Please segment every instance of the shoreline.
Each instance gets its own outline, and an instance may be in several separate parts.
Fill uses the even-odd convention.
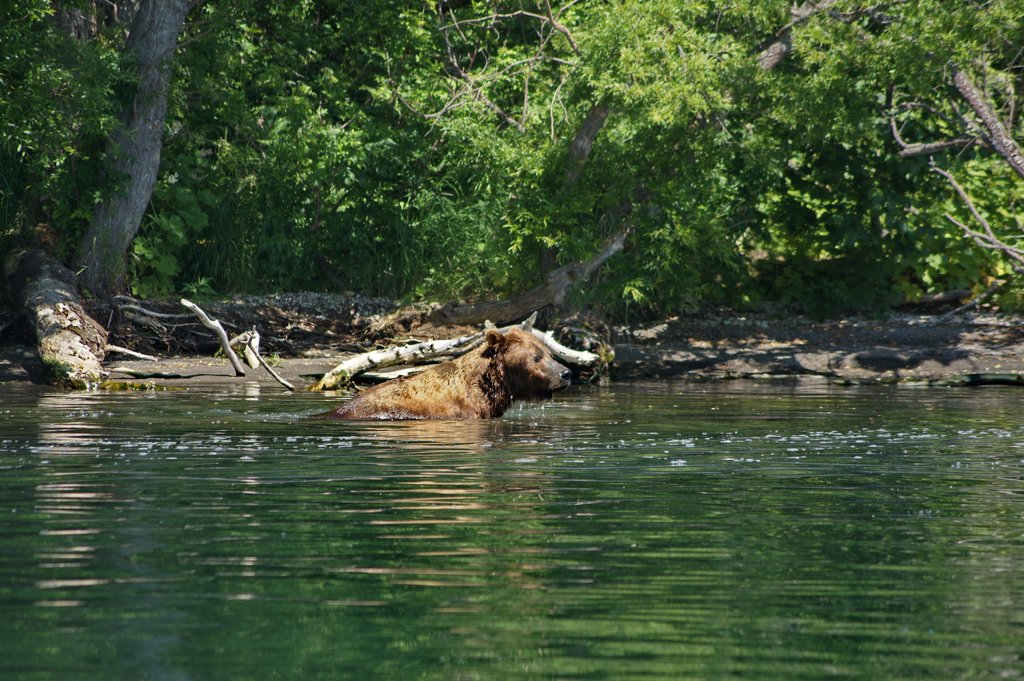
[[[680,317],[631,328],[616,327],[611,336],[616,358],[609,373],[611,380],[678,379],[700,381],[744,378],[813,377],[839,383],[903,383],[946,385],[1003,384],[1024,386],[1024,317],[1012,315],[978,314],[943,322],[938,315],[900,315],[883,320],[854,319],[820,322],[794,317],[772,319],[754,316]],[[245,377],[236,377],[226,359],[195,354],[163,357],[157,362],[132,359],[110,352],[104,362],[110,381],[123,384],[149,384],[167,388],[242,384],[248,382],[276,384],[264,369],[250,369]],[[313,344],[297,356],[282,358],[275,369],[302,391],[324,373],[354,353]],[[33,347],[25,345],[4,345],[0,347],[0,383],[23,382],[45,384],[42,367]],[[446,329],[432,329],[433,335],[444,336]],[[154,374],[143,378],[133,372]]]

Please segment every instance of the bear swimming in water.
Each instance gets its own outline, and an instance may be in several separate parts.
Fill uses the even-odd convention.
[[[514,328],[504,333],[488,329],[482,346],[455,359],[437,365],[411,376],[395,379],[368,389],[331,411],[323,414],[321,418],[394,420],[401,419],[483,419],[500,417],[516,399],[529,400],[549,399],[553,391],[568,387],[571,375],[570,370],[553,359],[549,349],[529,330]]]

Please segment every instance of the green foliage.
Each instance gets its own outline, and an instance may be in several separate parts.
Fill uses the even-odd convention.
[[[99,191],[103,190],[101,166],[105,137],[114,124],[114,96],[120,77],[117,52],[103,35],[89,42],[74,41],[56,29],[51,3],[40,0],[12,0],[0,12],[0,117],[0,224],[8,247],[38,222],[53,223],[62,239],[56,248],[67,256],[90,214]]]
[[[702,0],[623,0],[550,3],[534,0],[500,0],[441,3],[376,0],[280,3],[244,0],[204,3],[192,15],[178,54],[159,183],[132,252],[133,290],[137,295],[294,289],[351,290],[409,298],[466,298],[505,295],[533,286],[553,266],[590,257],[606,237],[629,224],[628,248],[605,265],[596,284],[576,293],[576,305],[597,304],[617,314],[672,313],[710,304],[739,306],[772,299],[818,316],[883,311],[894,302],[949,288],[980,287],[1009,273],[1003,259],[970,243],[944,213],[969,221],[963,206],[923,157],[901,158],[889,118],[909,144],[963,136],[962,105],[949,86],[951,63],[973,70],[1001,116],[1024,106],[1019,46],[1024,40],[1019,0],[953,3],[930,0],[868,7],[850,0],[791,25],[792,52],[770,72],[759,67],[757,55],[793,20],[790,0],[713,3]],[[61,37],[48,2],[16,0],[0,27],[0,215],[8,238],[41,220],[56,224],[66,251],[109,186],[100,170],[122,80],[116,30],[84,42]],[[988,150],[937,155],[1004,235],[1022,232],[1022,183]],[[569,147],[595,106],[609,111],[585,161],[574,161]]]
[[[132,293],[143,298],[165,295],[176,290],[181,272],[180,260],[198,236],[204,233],[209,223],[206,211],[217,204],[216,196],[208,190],[191,188],[179,185],[177,176],[171,175],[155,188],[152,200],[157,209],[146,216],[132,247]],[[200,279],[191,285],[192,290],[211,288]]]

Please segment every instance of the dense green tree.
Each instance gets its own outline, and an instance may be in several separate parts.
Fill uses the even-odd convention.
[[[534,285],[552,267],[589,256],[607,236],[630,224],[628,248],[605,265],[599,283],[578,294],[611,310],[671,313],[710,303],[741,305],[763,300],[784,301],[817,315],[884,308],[900,299],[949,288],[980,287],[1011,272],[1004,258],[971,243],[945,213],[966,224],[974,219],[961,198],[928,162],[956,177],[978,211],[1004,236],[1021,232],[1023,185],[956,84],[955,73],[966,73],[1011,140],[1020,139],[1022,0],[879,2],[826,0],[794,6],[787,0],[712,3],[704,0],[512,0],[233,2],[200,4],[185,24],[168,101],[161,169],[132,247],[131,287],[143,296],[185,290],[349,289],[394,296],[448,298],[501,296]],[[119,196],[121,173],[98,172],[128,144],[118,135],[120,103],[141,82],[121,58],[123,33],[101,28],[92,40],[72,40],[47,1],[18,0],[3,14],[0,66],[0,210],[9,244],[39,223],[51,224],[59,252],[67,259],[102,209]]]

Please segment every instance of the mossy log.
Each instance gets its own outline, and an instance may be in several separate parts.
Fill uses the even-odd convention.
[[[35,330],[38,353],[52,383],[67,388],[86,389],[95,387],[107,376],[101,365],[107,341],[107,333],[103,326],[90,317],[81,304],[75,285],[74,275],[42,250],[27,250],[13,253],[5,262],[5,281],[10,297]]]

